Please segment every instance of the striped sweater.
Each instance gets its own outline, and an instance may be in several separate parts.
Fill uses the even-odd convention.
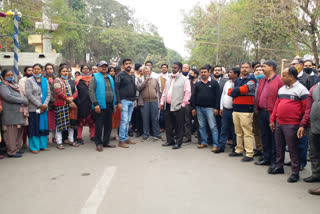
[[[309,92],[302,84],[297,81],[291,87],[285,86],[281,87],[278,92],[278,97],[275,104],[272,114],[270,118],[270,122],[272,123],[276,121],[280,124],[284,124],[299,125],[304,115],[306,109],[306,105]]]
[[[250,75],[246,77],[245,78],[241,77],[235,80],[234,84],[234,88],[228,90],[228,95],[232,97],[233,97],[233,111],[236,112],[253,112],[254,110],[255,99],[256,79]]]

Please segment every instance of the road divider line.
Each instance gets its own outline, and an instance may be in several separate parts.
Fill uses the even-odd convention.
[[[80,214],[96,214],[100,205],[104,198],[113,177],[116,171],[116,167],[112,166],[113,167],[109,167],[105,168],[104,172],[98,183],[96,185],[86,202],[81,211]]]

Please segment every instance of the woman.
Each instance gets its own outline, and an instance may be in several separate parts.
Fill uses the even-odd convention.
[[[77,147],[80,145],[74,142],[74,135],[73,137],[74,132],[73,127],[70,122],[70,108],[76,108],[77,106],[73,101],[78,95],[77,90],[73,95],[70,85],[68,81],[69,76],[68,73],[68,68],[65,64],[59,68],[59,76],[61,77],[55,79],[54,84],[55,94],[55,115],[56,127],[56,131],[57,149],[64,149],[64,146],[62,144],[62,131],[68,131],[68,139],[64,142],[72,146]]]
[[[33,71],[32,66],[26,66],[24,69],[24,71],[23,78],[20,79],[18,83],[19,87],[19,88],[25,97],[25,84],[26,80],[30,77],[33,76]],[[26,126],[24,126],[23,140],[23,144],[26,145],[27,143],[27,131],[28,127]]]
[[[77,137],[77,126],[78,120],[77,122],[78,114],[78,102],[77,104],[78,96],[74,101],[74,102],[76,105],[76,107],[70,109],[70,123],[74,130],[74,141],[76,141]],[[72,70],[71,67],[68,67],[68,82],[71,88],[72,95],[73,94],[76,92],[75,81],[73,78],[72,74]],[[68,131],[63,131],[63,136],[62,134],[63,141],[64,143],[67,139],[68,141]],[[78,95],[79,97],[79,92]]]
[[[40,76],[43,69],[43,66],[39,64],[35,64],[32,68],[33,68],[33,76],[28,78],[25,83],[25,90],[26,96],[29,101],[28,110],[29,108],[28,135],[29,143],[29,147],[32,153],[38,154],[40,150],[48,151],[48,141],[47,137],[49,133],[48,126],[48,106],[50,99],[51,94],[50,87],[46,78]]]
[[[77,103],[79,107],[78,110],[78,122],[77,137],[78,143],[83,144],[82,134],[83,128],[83,126],[89,126],[91,140],[94,140],[95,134],[95,121],[93,117],[92,110],[92,104],[89,95],[89,84],[92,75],[88,66],[82,64],[81,68],[81,72],[82,76],[78,77],[76,80],[76,84],[78,92],[78,96]]]
[[[5,144],[6,142],[8,157],[13,157],[17,158],[22,157],[22,151],[20,151],[23,144],[23,134],[24,126],[27,125],[28,110],[27,107],[28,100],[23,94],[19,87],[19,85],[15,83],[14,78],[13,72],[5,70],[0,75],[4,78],[0,87],[0,95],[2,103],[2,109],[3,113],[2,118],[2,128],[4,132]]]
[[[53,85],[55,78],[54,72],[54,68],[53,64],[49,63],[48,62],[45,66],[46,75],[45,77],[47,78],[50,88],[51,93],[50,100],[48,107],[48,126],[49,130],[52,134],[52,143],[56,143],[55,134],[55,128],[56,130],[55,123],[55,117],[54,106],[55,96],[54,83]]]

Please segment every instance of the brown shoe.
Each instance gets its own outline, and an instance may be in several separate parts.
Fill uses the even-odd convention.
[[[218,150],[218,147],[213,147],[212,150],[212,152],[214,152]]]
[[[96,147],[96,149],[98,152],[102,152],[103,151],[103,147],[100,145]]]
[[[128,144],[137,144],[129,139],[125,142]]]
[[[196,147],[200,149],[204,148],[209,147],[205,144],[201,144]]]
[[[308,190],[310,191],[308,192],[313,195],[320,195],[320,187],[317,188]]]
[[[129,148],[129,147],[126,142],[127,141],[119,141],[119,142],[118,146],[124,148]]]
[[[35,150],[31,152],[34,154],[38,154],[40,152],[36,150]]]

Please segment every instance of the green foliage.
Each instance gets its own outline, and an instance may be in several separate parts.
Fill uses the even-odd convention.
[[[19,18],[19,47],[20,51],[32,51],[32,47],[28,46],[28,36],[34,33],[34,23],[32,19],[27,16],[38,16],[41,14],[41,10],[40,10],[42,3],[40,0],[31,0],[27,1],[19,0],[13,0],[11,1],[3,1],[3,12],[7,12],[7,11],[16,9],[23,14],[23,18]],[[12,17],[7,17],[5,18],[0,18],[0,35],[6,35],[14,33],[14,26]],[[1,45],[2,47],[0,51],[12,52],[14,47],[13,40],[12,36],[9,36],[0,38]]]
[[[281,59],[289,59],[296,56],[296,50],[299,49],[302,53],[306,52],[306,45],[297,41],[302,32],[297,25],[299,14],[296,10],[296,5],[291,1],[263,0],[239,0],[237,1],[228,1],[221,9],[219,63],[226,66],[234,66],[245,60],[253,61],[263,59],[272,59],[276,60],[280,63]],[[207,7],[203,8],[196,6],[186,15],[184,20],[186,33],[191,36],[191,40],[188,44],[191,54],[189,60],[190,65],[199,67],[207,63],[214,64],[217,51],[218,7],[217,3],[211,2]],[[310,38],[305,33],[303,37]],[[310,44],[313,39],[311,38]]]
[[[7,11],[12,8],[17,8],[22,12],[23,16],[20,21],[19,33],[20,37],[20,51],[32,51],[34,47],[28,46],[28,36],[34,34],[44,34],[49,32],[42,30],[35,30],[34,26],[34,22],[42,20],[42,11],[51,19],[53,23],[59,24],[58,30],[50,33],[53,35],[52,44],[54,49],[58,52],[62,53],[65,59],[64,61],[73,65],[86,63],[84,55],[88,53],[92,56],[88,64],[95,64],[102,60],[106,60],[114,62],[118,62],[125,58],[131,58],[133,62],[144,63],[147,58],[151,56],[157,61],[165,63],[169,61],[168,53],[172,54],[174,59],[178,56],[172,50],[168,51],[164,44],[163,39],[159,36],[157,28],[153,24],[147,23],[140,23],[133,18],[133,13],[129,8],[115,0],[49,0],[43,5],[41,0],[27,0],[32,3],[27,3],[23,0],[11,0],[18,3],[7,5],[8,1],[5,1],[4,6]],[[1,34],[8,34],[13,32],[13,19],[0,19]],[[13,51],[13,46],[12,38],[9,37],[1,40],[3,51]]]

